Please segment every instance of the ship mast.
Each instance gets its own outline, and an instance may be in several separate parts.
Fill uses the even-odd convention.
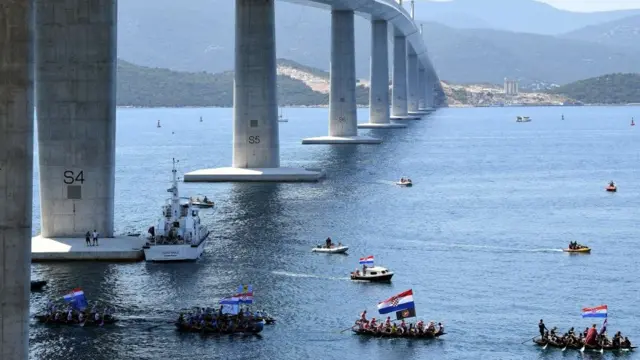
[[[171,222],[175,221],[179,218],[180,210],[179,197],[177,183],[177,178],[176,161],[173,157],[172,181],[172,187],[166,190],[172,194],[171,203]]]

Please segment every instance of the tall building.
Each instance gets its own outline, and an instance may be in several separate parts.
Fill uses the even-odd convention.
[[[504,91],[506,95],[517,95],[518,93],[519,88],[519,84],[518,80],[510,80],[506,77],[504,80]]]

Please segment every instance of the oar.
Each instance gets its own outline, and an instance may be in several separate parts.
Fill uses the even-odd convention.
[[[532,337],[534,338],[528,339],[526,340],[521,343],[522,344],[526,343],[526,342],[534,340],[537,336]]]
[[[342,333],[348,330],[351,330],[352,328],[352,326],[350,327],[340,331],[340,333]]]
[[[584,346],[580,349],[580,352],[584,352],[586,347],[586,345],[582,345]]]
[[[567,343],[564,348],[562,350],[563,352],[567,349],[568,345]]]
[[[548,341],[542,348],[543,350],[547,348],[548,346]]]

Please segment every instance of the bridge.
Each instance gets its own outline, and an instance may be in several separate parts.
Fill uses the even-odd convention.
[[[41,236],[47,238],[82,238],[86,229],[97,229],[103,237],[113,237],[114,221],[117,4],[115,0],[0,0],[0,263],[2,267],[0,313],[0,359],[28,359],[29,286],[31,254],[33,172],[34,104],[38,110],[38,140],[42,230]],[[303,140],[303,144],[365,144],[380,143],[379,139],[357,135],[357,128],[395,128],[407,125],[390,121],[416,118],[435,107],[442,89],[418,27],[409,13],[393,0],[290,0],[332,10],[331,81],[329,135]],[[317,181],[323,172],[280,167],[276,88],[276,65],[274,16],[275,0],[236,0],[236,38],[233,155],[231,168],[198,170],[185,175],[185,181]],[[372,33],[370,116],[367,123],[357,125],[355,96],[354,19],[355,13],[371,19]],[[388,28],[393,28],[393,52],[394,56],[392,96],[389,100]]]

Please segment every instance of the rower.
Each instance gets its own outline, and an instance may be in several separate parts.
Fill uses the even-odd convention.
[[[84,318],[84,316],[82,312],[81,311],[78,315],[78,318],[79,322],[83,322]]]
[[[631,343],[629,339],[627,338],[629,337],[625,337],[623,342],[622,343],[622,347],[625,348],[631,348]]]
[[[542,337],[544,337],[544,331],[547,330],[546,326],[543,321],[543,319],[541,319],[538,326],[539,326],[539,330],[541,338]]]
[[[373,328],[375,328],[377,326],[376,319],[377,318],[373,317],[370,322],[370,326]]]
[[[390,316],[389,315],[386,319],[385,324],[384,322],[385,326],[390,326],[391,324]]]
[[[361,313],[360,317],[360,321],[364,323],[368,323],[368,319],[367,321],[366,316],[367,311],[365,310]]]
[[[403,333],[406,332],[407,329],[406,324],[403,318],[401,321],[400,327],[403,331]]]
[[[439,322],[438,325],[438,333],[443,334],[444,332],[444,325],[441,325],[443,324]]]

